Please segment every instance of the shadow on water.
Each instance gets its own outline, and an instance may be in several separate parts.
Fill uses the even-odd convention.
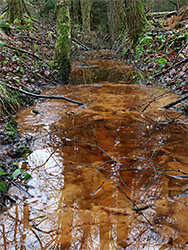
[[[27,161],[21,166],[30,173],[33,177],[29,184],[35,188],[27,190],[33,197],[26,197],[17,190],[10,189],[10,195],[19,197],[19,202],[9,207],[7,211],[0,215],[0,249],[7,249],[94,249],[98,250],[115,249],[188,249],[188,227],[187,223],[188,203],[187,146],[187,129],[185,122],[177,121],[169,123],[166,117],[178,117],[177,113],[158,109],[175,98],[172,96],[167,96],[152,103],[143,114],[138,110],[127,110],[130,108],[149,101],[164,91],[159,88],[148,86],[131,85],[105,82],[100,79],[100,84],[95,84],[72,86],[57,86],[45,92],[61,95],[80,100],[89,105],[85,107],[79,107],[73,104],[55,100],[47,100],[26,109],[18,114],[17,121],[23,127],[21,131],[24,135],[33,136],[32,153],[27,157]],[[109,59],[103,59],[103,64],[109,63]],[[39,114],[32,113],[33,109],[39,110]]]

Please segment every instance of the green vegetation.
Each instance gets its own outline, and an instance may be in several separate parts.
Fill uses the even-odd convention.
[[[20,177],[23,178],[25,182],[29,180],[30,178],[31,180],[31,175],[29,173],[22,169],[18,168],[16,168],[13,172],[12,174],[11,172],[9,173],[5,172],[1,170],[0,171],[0,190],[4,192],[5,193],[7,193],[8,187],[8,185],[10,185],[12,180],[17,181],[19,176]],[[12,164],[16,166],[19,164],[17,163]]]
[[[3,116],[11,114],[12,112],[16,112],[20,107],[20,103],[19,100],[18,95],[9,89],[4,86],[2,81],[0,79],[0,115]]]
[[[21,24],[23,25],[24,23],[23,13],[22,2],[21,0],[8,0],[8,19],[10,23]]]
[[[45,0],[41,13],[39,13],[43,16],[49,16],[49,14],[51,18],[51,15],[50,15],[55,9],[55,0],[47,0],[46,2]]]
[[[4,124],[5,130],[6,128],[7,136],[9,137],[4,136],[3,139],[6,140],[8,139],[8,137],[12,139],[13,140],[15,140],[18,136],[16,128],[13,126],[14,125],[9,122],[7,122]]]
[[[6,35],[10,35],[11,33],[11,28],[9,24],[7,22],[3,21],[0,23],[0,28],[3,30]]]
[[[69,10],[67,1],[62,1],[56,6],[57,18],[56,24],[58,36],[55,47],[55,53],[52,65],[52,68],[55,72],[58,77],[61,81],[66,82],[68,79],[71,68],[70,57],[70,42],[69,38],[70,34],[70,23]]]

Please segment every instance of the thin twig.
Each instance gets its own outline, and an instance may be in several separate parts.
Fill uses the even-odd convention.
[[[143,113],[151,104],[152,103],[160,98],[165,95],[169,93],[170,92],[172,91],[168,91],[164,93],[159,95],[160,96],[155,97],[150,101],[148,103],[145,107],[141,112]]]
[[[127,195],[121,186],[119,182],[118,182],[116,178],[115,178],[117,183],[120,188],[122,192],[126,197],[129,201],[131,201],[134,206],[134,210],[136,206],[137,209],[139,209],[139,208],[135,202]],[[147,222],[148,222],[151,227],[152,225],[152,224],[142,212],[141,210],[139,214],[144,217]]]
[[[109,157],[112,161],[121,165],[125,165],[123,164],[119,162],[118,162],[114,159],[104,150],[100,147],[96,145],[92,144],[91,143],[76,139],[72,139],[65,137],[61,138],[66,141],[70,141],[82,143],[91,147],[94,148],[98,149]]]
[[[135,195],[133,191],[123,180],[118,170],[119,177],[120,179],[120,181],[125,187],[129,189],[134,197],[136,197],[136,200],[137,198],[140,202],[141,201],[139,197]]]
[[[172,65],[165,69],[153,75],[152,77],[156,77],[160,76],[171,69],[180,65],[187,62],[188,60],[188,58],[185,58],[185,59]]]
[[[187,45],[188,47],[188,40],[183,46],[178,52],[178,53],[174,59],[173,64],[175,63],[178,57],[182,51]]]
[[[141,111],[144,112],[151,103],[157,100],[165,95],[169,94],[171,91],[170,89],[169,91],[168,91],[153,98],[151,101],[147,102],[144,103],[136,106],[128,109],[130,111],[136,109],[145,105],[147,106]]]
[[[105,183],[112,175],[114,173],[111,172],[108,176],[100,185],[91,195],[94,196],[101,188]]]

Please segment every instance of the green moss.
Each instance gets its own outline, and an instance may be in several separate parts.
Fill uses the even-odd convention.
[[[91,23],[90,25],[90,20],[91,4],[91,0],[81,0],[80,2],[81,6],[82,20],[82,24],[84,29],[88,31],[90,31]]]
[[[70,23],[69,12],[67,4],[66,4],[64,0],[63,2],[59,3],[56,8],[57,18],[56,24],[57,26],[58,38],[56,42],[54,59],[53,62],[52,67],[55,71],[57,75],[57,77],[63,81],[67,81],[68,79],[71,68],[70,59],[70,43],[69,39],[70,33]]]
[[[150,25],[146,18],[144,11],[142,0],[132,1],[128,0],[130,1],[126,1],[126,6],[125,4],[126,10],[126,23],[128,28],[128,32],[132,42],[132,44],[135,44],[137,42],[140,35],[144,30],[144,29]]]
[[[9,10],[8,14],[8,18],[10,23],[16,22],[18,24],[24,24],[23,12],[22,8],[22,4],[21,0],[8,0],[8,8],[9,6],[8,12]]]

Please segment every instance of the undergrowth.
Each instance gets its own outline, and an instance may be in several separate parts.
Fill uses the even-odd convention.
[[[18,95],[9,89],[5,87],[1,81],[0,82],[0,116],[5,116],[17,111],[20,107],[20,103]]]

